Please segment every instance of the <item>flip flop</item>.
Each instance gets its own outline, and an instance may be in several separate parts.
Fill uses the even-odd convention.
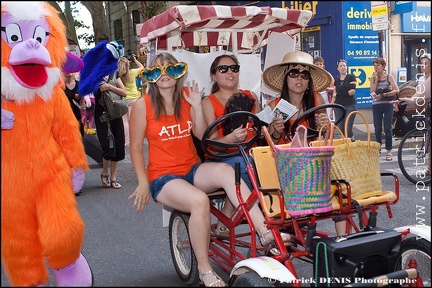
[[[392,155],[391,154],[387,154],[385,159],[387,160],[385,161],[392,161]]]
[[[111,180],[111,187],[115,189],[119,189],[123,186],[116,180]]]
[[[111,183],[109,177],[109,175],[105,175],[101,174],[101,181],[103,186],[106,187],[111,187]]]

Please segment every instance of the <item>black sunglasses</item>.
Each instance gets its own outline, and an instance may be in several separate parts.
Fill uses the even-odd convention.
[[[221,73],[226,73],[228,71],[228,67],[233,73],[238,73],[240,68],[240,65],[232,64],[234,65],[221,65],[216,67],[217,70]]]
[[[309,72],[308,71],[304,71],[300,72],[299,70],[295,69],[288,71],[288,76],[291,78],[296,78],[300,75],[302,79],[306,80],[310,80],[311,78],[311,76]]]

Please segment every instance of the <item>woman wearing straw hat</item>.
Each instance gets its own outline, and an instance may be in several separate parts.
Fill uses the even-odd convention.
[[[276,91],[280,91],[281,95],[268,104],[272,109],[277,105],[281,98],[296,106],[298,112],[292,118],[285,122],[284,120],[275,118],[269,126],[269,132],[275,144],[282,144],[291,142],[290,131],[292,124],[299,115],[316,106],[325,104],[325,100],[319,92],[325,90],[331,83],[333,78],[327,71],[320,67],[313,64],[313,57],[307,53],[299,51],[294,51],[285,54],[281,64],[274,65],[266,69],[263,73],[263,81],[267,86]],[[309,127],[313,129],[317,129],[330,122],[325,109],[322,109],[307,118],[303,119],[299,124]],[[345,216],[333,218],[337,235],[342,235],[346,234]]]
[[[274,65],[266,69],[263,73],[263,80],[266,85],[272,89],[281,93],[280,98],[276,98],[268,104],[272,109],[277,105],[281,98],[294,105],[299,110],[292,118],[285,122],[284,120],[275,118],[269,126],[269,132],[275,144],[282,144],[291,142],[290,130],[293,123],[298,116],[308,110],[319,105],[325,104],[325,99],[317,92],[325,90],[331,84],[332,76],[325,70],[313,64],[313,57],[307,53],[299,51],[293,51],[284,55],[282,63]],[[328,123],[329,119],[324,108],[315,114],[304,120],[299,124],[304,125],[313,129],[318,129],[323,125]]]

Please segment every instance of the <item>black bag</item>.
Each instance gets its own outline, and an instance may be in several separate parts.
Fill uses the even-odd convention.
[[[377,228],[370,230],[351,234],[342,240],[332,237],[316,239],[312,239],[312,251],[314,251],[314,278],[315,280],[314,287],[341,287],[354,282],[356,278],[361,278],[366,279],[395,271],[397,261],[400,255],[401,235],[394,230]],[[327,282],[332,280],[332,284]]]
[[[106,122],[110,121],[114,119],[120,118],[128,112],[128,103],[125,97],[123,97],[111,91],[105,90],[107,91],[101,91],[101,96],[100,103],[104,106],[105,110],[104,114],[100,116],[100,122]],[[112,85],[117,87],[117,82],[115,77],[110,76],[109,80],[106,82]]]
[[[96,163],[100,164],[104,163],[102,158],[103,152],[99,141],[97,135],[85,134],[83,137],[83,142],[86,154],[92,158]]]

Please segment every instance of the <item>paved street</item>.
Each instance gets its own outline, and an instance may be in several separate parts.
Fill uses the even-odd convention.
[[[101,166],[88,157],[91,169],[86,175],[85,185],[81,194],[77,199],[82,216],[86,224],[86,232],[83,253],[91,265],[94,276],[94,286],[99,287],[107,286],[148,287],[184,287],[176,273],[171,258],[169,247],[168,229],[162,226],[162,207],[152,201],[141,214],[132,208],[132,202],[127,199],[137,185],[128,150],[126,160],[120,162],[118,180],[124,186],[118,190],[102,187],[100,180]],[[400,201],[392,207],[394,218],[389,220],[385,209],[379,209],[378,226],[385,227],[395,227],[409,224],[424,223],[430,225],[430,193],[424,193],[416,192],[415,185],[407,181],[400,172],[397,163],[397,150],[393,150],[393,161],[385,161],[384,156],[381,157],[381,171],[397,173],[400,180]],[[299,262],[299,275],[306,277],[312,277],[312,267],[308,264]],[[355,129],[355,137],[360,140],[365,139],[364,125],[356,124]],[[1,286],[10,286],[2,268],[1,273]],[[389,180],[384,180],[383,186],[393,191]],[[424,207],[425,214],[419,214],[420,210],[418,206]],[[227,274],[217,270],[226,280]],[[322,228],[333,223],[322,223]],[[50,280],[49,286],[54,286],[54,281]]]

